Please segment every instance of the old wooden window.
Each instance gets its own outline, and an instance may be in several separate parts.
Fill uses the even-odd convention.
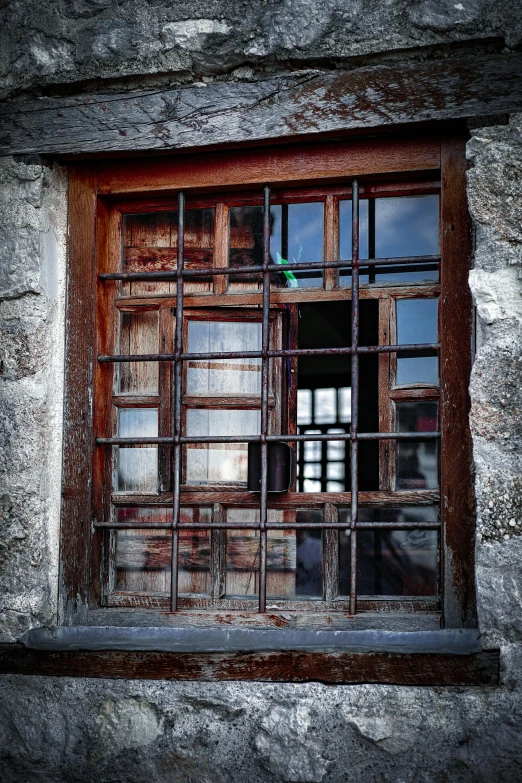
[[[69,623],[85,612],[126,610],[125,622],[133,623],[129,608],[161,613],[162,622],[226,622],[323,627],[397,627],[424,628],[474,626],[472,538],[473,520],[467,402],[471,344],[471,306],[467,283],[469,234],[464,185],[463,143],[459,140],[422,137],[404,140],[360,141],[149,160],[76,165],[71,188],[72,251],[84,259],[83,276],[91,281],[96,305],[85,295],[82,311],[86,326],[68,370],[70,389],[88,373],[85,357],[91,328],[95,354],[91,440],[74,441],[73,424],[67,429],[62,553],[64,616]],[[287,492],[269,492],[270,453],[275,443],[289,444],[294,456]],[[260,491],[248,491],[248,446],[261,450]],[[80,292],[81,263],[70,283],[69,298]],[[77,468],[92,456],[91,480]],[[71,486],[82,499],[72,509]],[[69,394],[71,421],[79,414]]]

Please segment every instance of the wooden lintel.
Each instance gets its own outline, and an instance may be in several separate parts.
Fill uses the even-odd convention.
[[[32,154],[63,155],[147,151],[169,151],[193,147],[289,138],[298,135],[371,129],[407,123],[438,121],[511,112],[522,108],[522,54],[512,53],[487,55],[369,67],[354,70],[289,76],[252,83],[222,82],[200,87],[121,93],[81,95],[53,98],[44,97],[4,103],[0,126],[0,154]]]

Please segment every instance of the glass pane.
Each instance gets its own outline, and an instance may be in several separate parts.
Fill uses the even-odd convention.
[[[236,482],[247,482],[247,444],[236,443],[202,444],[188,444],[186,448],[186,484],[198,484]],[[186,434],[191,437],[200,436],[242,436],[260,435],[260,410],[219,409],[188,409],[186,413]]]
[[[179,536],[178,585],[178,593],[183,594],[210,594],[211,531],[207,529],[180,529]],[[192,508],[182,507],[180,513],[180,522],[192,522],[204,524],[211,521],[212,513],[210,508]]]
[[[361,530],[357,531],[357,591],[359,595],[423,596],[437,594],[438,551],[438,531],[417,529],[413,530],[383,530],[377,531]],[[438,522],[438,511],[437,507],[407,507],[391,509],[379,509],[359,508],[359,522],[394,522],[398,524],[417,522]],[[347,596],[350,592],[350,529],[339,532],[340,594]],[[339,509],[339,520],[349,525],[350,519],[350,509]]]
[[[124,216],[124,259],[125,271],[130,272],[153,271],[170,271],[175,269],[177,264],[177,238],[178,216],[177,210],[153,213]],[[185,209],[184,246],[184,261],[187,268],[210,266],[213,262],[214,226],[214,208]]]
[[[424,196],[378,198],[360,201],[360,258],[385,258],[435,255],[439,254],[439,197],[435,194]],[[438,263],[412,266],[361,268],[360,283],[411,283],[438,280]],[[351,259],[351,201],[339,201],[340,234],[340,258]],[[351,278],[349,270],[342,270],[340,280],[343,285],[350,284]]]
[[[138,447],[118,447],[118,471],[117,488],[121,491],[157,492],[157,446]],[[158,437],[158,411],[154,408],[133,408],[131,409],[120,409],[118,417],[118,437]]]
[[[214,208],[190,209],[185,211],[184,238],[184,263],[187,268],[196,268],[208,266],[212,266],[213,262],[214,228]],[[178,246],[175,238],[174,245]],[[177,221],[177,212],[175,216]]]
[[[409,440],[407,441],[397,441],[396,450],[397,458],[396,485],[397,489],[433,489],[438,487],[438,440]],[[404,402],[396,403],[396,422],[397,430],[401,432],[432,432],[437,430],[437,420],[438,402]]]
[[[271,599],[322,597],[322,539],[320,530],[288,529],[267,530],[267,594]],[[259,531],[252,529],[229,529],[227,533],[227,595],[257,597],[259,586]],[[320,522],[323,516],[319,510],[286,510],[268,509],[268,522]],[[227,509],[227,521],[235,523],[259,523],[259,509]]]
[[[155,354],[159,351],[158,311],[147,311],[143,312],[122,313],[121,319],[120,350],[121,354]],[[119,392],[130,394],[153,394],[158,392],[158,362],[131,362],[119,364]]]
[[[273,208],[274,220],[271,239],[271,254],[275,259],[275,263],[281,264],[282,268],[301,262],[323,262],[324,224],[324,206],[322,202],[277,205]],[[295,288],[322,285],[322,272],[310,271],[293,272],[282,269],[281,274],[277,274],[272,283],[280,287]]]
[[[188,362],[187,385],[187,394],[208,394],[220,396],[231,394],[261,395],[261,359],[226,359],[228,360],[192,361]],[[249,321],[206,321],[190,320],[188,324],[188,353],[261,351],[261,322]]]
[[[171,531],[166,529],[131,529],[131,530],[115,530],[115,590],[120,591],[147,594],[168,594],[170,590],[171,552]]]
[[[272,205],[270,212],[271,227],[270,246],[271,264],[281,264],[282,272],[271,275],[271,283],[276,286],[292,288],[322,285],[322,274],[314,272],[294,272],[284,269],[296,262],[323,261],[324,207],[322,201],[302,204]],[[263,264],[263,208],[254,207],[230,207],[229,212],[229,266],[240,267]],[[231,279],[245,283],[251,280],[261,281],[261,274],[251,276],[243,275]]]
[[[172,508],[149,508],[117,508],[116,513],[117,523],[155,523],[164,525],[165,529],[145,529],[115,530],[116,550],[115,590],[148,594],[155,593],[170,594],[172,542],[170,526],[172,521]],[[210,594],[210,531],[205,529],[199,530],[179,530],[178,590],[180,594]],[[211,522],[211,508],[188,508],[182,507],[180,514],[181,522]]]
[[[435,195],[382,198],[375,199],[375,258],[420,256],[423,255],[436,255],[439,251],[439,196]]]
[[[420,298],[416,299],[396,299],[397,335],[397,344],[412,344],[433,343],[438,341],[438,298]],[[434,385],[438,385],[438,358],[435,352],[431,351],[421,352],[413,354],[397,354],[397,366],[396,385],[402,386],[419,383]]]
[[[340,260],[352,260],[352,200],[343,200],[339,202],[339,256]],[[368,199],[360,199],[359,204],[359,259],[367,259],[369,256],[368,208]],[[351,269],[341,269],[339,272],[339,280],[341,285],[351,285]],[[359,279],[360,285],[369,283],[368,268],[360,270]]]

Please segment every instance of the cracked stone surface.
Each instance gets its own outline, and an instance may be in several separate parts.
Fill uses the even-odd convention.
[[[444,46],[450,43],[496,39],[497,45],[516,48],[522,39],[522,20],[518,4],[504,0],[467,0],[461,3],[450,0],[322,0],[264,0],[254,3],[243,0],[226,4],[218,0],[185,0],[174,4],[165,0],[147,3],[137,0],[114,3],[109,0],[52,0],[42,4],[36,0],[10,0],[0,8],[0,98],[14,95],[18,90],[33,90],[93,80],[134,79],[162,76],[176,82],[235,73],[233,78],[245,78],[249,71],[287,67],[289,59],[298,66],[348,58],[415,50],[423,46]]]

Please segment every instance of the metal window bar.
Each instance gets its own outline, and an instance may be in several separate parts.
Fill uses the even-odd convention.
[[[356,614],[357,564],[357,551],[356,530],[358,510],[358,420],[359,376],[359,359],[357,349],[359,341],[359,197],[358,182],[355,178],[352,182],[352,275],[351,280],[352,300],[351,327],[353,351],[351,355],[351,420],[350,424],[351,446],[351,514],[350,527],[351,531],[350,546],[350,614]]]
[[[372,258],[366,259],[361,263],[361,267],[376,266],[404,266],[415,265],[424,266],[428,264],[440,262],[440,255],[428,255],[424,256],[392,257],[378,259]],[[219,275],[265,273],[265,266],[251,265],[243,267],[210,267],[194,269],[187,269],[183,271],[183,278],[196,277],[205,277]],[[177,271],[163,271],[161,272],[111,273],[103,273],[99,275],[99,280],[150,281],[175,281],[177,277]],[[353,259],[340,261],[322,262],[297,262],[291,264],[291,270],[321,270],[327,268],[348,268],[353,266]],[[277,264],[268,264],[267,272],[281,272],[281,266]]]
[[[376,353],[400,353],[436,351],[440,349],[440,343],[424,343],[420,344],[400,344],[389,345],[304,349],[284,349],[267,351],[267,358],[273,358],[297,356],[332,355],[342,355]],[[263,351],[182,353],[179,358],[183,361],[192,360],[196,361],[224,359],[257,358],[263,358]],[[98,355],[98,361],[102,363],[108,362],[123,363],[127,362],[170,361],[176,360],[177,354],[126,354],[122,355]]]
[[[264,613],[266,609],[267,536],[267,490],[268,460],[267,441],[268,417],[269,365],[269,332],[270,298],[270,187],[264,186],[263,213],[263,296],[262,319],[262,365],[261,388],[261,484],[260,493],[260,550],[259,573],[259,612]]]
[[[174,379],[172,392],[173,400],[173,416],[172,429],[174,437],[173,474],[173,507],[172,530],[171,575],[171,611],[176,612],[178,601],[178,565],[181,467],[182,380],[183,320],[183,300],[184,228],[184,195],[181,191],[178,195],[178,217],[176,299],[176,319],[175,338]]]
[[[293,264],[291,268],[297,270],[351,267],[352,315],[352,346],[343,348],[269,350],[270,273],[280,271],[280,265],[270,264],[270,188],[264,187],[263,222],[263,265],[241,268],[231,267],[184,270],[184,193],[178,194],[178,242],[176,271],[170,272],[100,274],[99,280],[175,280],[177,284],[175,354],[154,354],[98,356],[100,362],[170,361],[174,363],[172,437],[97,438],[95,443],[100,446],[173,444],[172,555],[171,608],[176,612],[178,601],[178,550],[180,529],[252,529],[260,531],[260,557],[259,612],[265,612],[266,605],[267,529],[346,529],[348,524],[325,520],[315,523],[268,522],[267,467],[267,444],[271,442],[322,441],[350,441],[351,445],[351,534],[351,556],[350,612],[355,614],[357,601],[356,586],[357,559],[356,530],[361,529],[440,529],[440,522],[358,522],[358,440],[428,440],[440,438],[441,432],[386,432],[358,433],[359,355],[367,353],[423,352],[440,350],[440,343],[369,346],[359,346],[359,269],[374,266],[424,265],[440,261],[440,255],[359,260],[359,194],[358,181],[352,181],[352,259],[348,261],[326,262],[304,262]],[[268,435],[268,408],[269,360],[278,356],[351,355],[352,375],[351,421],[349,433]],[[262,477],[260,499],[259,523],[220,521],[200,523],[181,522],[181,450],[184,443],[243,443],[258,442],[261,446]],[[260,436],[209,436],[187,437],[181,435],[182,393],[182,361],[226,358],[262,358],[261,429]],[[183,353],[183,278],[225,274],[248,274],[263,272],[262,352],[233,352]],[[96,528],[123,529],[164,528],[166,523],[122,522],[110,521],[94,523]]]

